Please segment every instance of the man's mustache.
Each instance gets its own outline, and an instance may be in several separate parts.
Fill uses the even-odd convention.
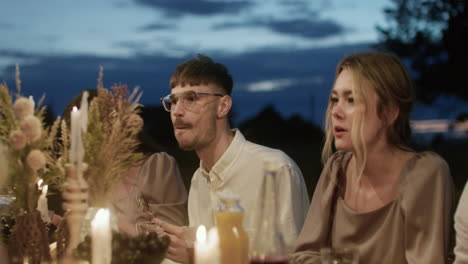
[[[180,119],[176,119],[173,123],[173,126],[176,127],[181,126],[186,127],[190,127],[193,126],[189,123],[186,123],[184,122]]]

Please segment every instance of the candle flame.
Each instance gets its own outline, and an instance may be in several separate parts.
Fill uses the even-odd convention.
[[[204,225],[202,225],[198,227],[196,234],[197,242],[205,243],[206,241],[206,229]]]
[[[43,179],[39,179],[37,183],[38,189],[41,190],[42,189],[41,186],[43,182]]]
[[[110,213],[108,209],[104,209],[103,208],[99,209],[94,218],[92,222],[92,226],[98,227],[102,227],[110,225],[109,224]]]
[[[77,112],[78,110],[79,109],[75,106],[73,106],[72,110],[73,112]]]

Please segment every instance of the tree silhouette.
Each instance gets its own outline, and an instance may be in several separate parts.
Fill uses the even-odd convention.
[[[438,96],[442,94],[456,95],[468,101],[468,80],[466,76],[468,68],[468,0],[392,0],[393,6],[385,9],[385,13],[388,20],[388,26],[377,26],[381,41],[377,47],[386,50],[392,51],[401,57],[409,60],[416,79],[417,98],[426,103],[430,103]]]

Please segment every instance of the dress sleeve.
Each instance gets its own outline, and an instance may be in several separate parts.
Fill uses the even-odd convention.
[[[417,154],[418,156],[413,164],[409,165],[405,178],[401,180],[405,182],[401,192],[402,206],[402,212],[405,223],[404,223],[406,258],[408,263],[446,263],[449,238],[449,233],[451,222],[451,213],[453,198],[452,194],[453,186],[448,165],[441,157],[434,153],[428,152]]]
[[[309,200],[306,186],[301,172],[298,167],[294,164],[287,163],[280,168],[277,184],[278,195],[277,199],[279,208],[278,212],[279,220],[279,224],[281,228],[288,251],[289,253],[293,249],[299,233],[304,223],[309,204]]]
[[[187,215],[187,191],[182,179],[177,163],[173,157],[165,153],[155,153],[145,162],[140,170],[137,185],[137,191],[141,193],[148,203],[151,211],[155,217],[172,224],[179,225],[187,225],[188,220]]]
[[[290,257],[290,264],[309,264],[320,263],[320,249],[328,246],[328,242],[329,230],[331,229],[330,216],[333,199],[333,195],[336,185],[336,176],[338,172],[339,165],[338,156],[341,153],[337,153],[328,161],[320,176],[312,200],[304,225],[298,239],[295,251]]]
[[[466,184],[460,199],[458,205],[455,215],[455,228],[456,236],[455,257],[455,264],[468,263],[468,184]]]

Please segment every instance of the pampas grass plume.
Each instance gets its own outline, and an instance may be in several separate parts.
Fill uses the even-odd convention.
[[[39,150],[35,149],[28,154],[26,158],[26,162],[29,167],[35,171],[36,171],[44,167],[46,163],[46,158],[43,152]]]
[[[27,138],[25,134],[20,130],[15,130],[11,132],[9,136],[10,142],[11,147],[14,149],[19,150],[24,148],[27,142]]]
[[[132,127],[139,129],[141,129],[143,126],[144,122],[140,115],[136,114],[133,114],[129,117],[128,124],[131,128]]]
[[[33,116],[28,116],[23,120],[21,122],[21,129],[25,134],[31,143],[39,139],[42,135],[42,126],[41,122],[37,117]]]
[[[20,97],[15,101],[14,106],[14,112],[18,119],[23,119],[34,114],[34,101],[30,98]]]

